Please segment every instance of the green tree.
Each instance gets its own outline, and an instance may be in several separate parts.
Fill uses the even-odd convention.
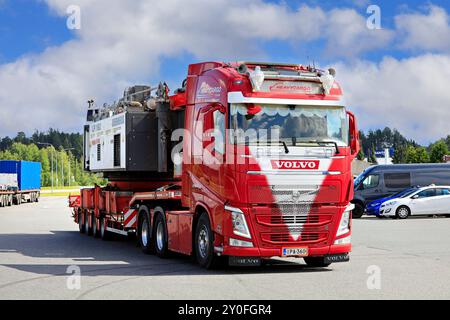
[[[417,163],[417,159],[418,159],[417,155],[417,151],[415,147],[411,146],[408,146],[406,149],[404,159],[404,163]]]
[[[445,141],[441,140],[432,145],[430,149],[430,161],[433,163],[442,163],[444,160],[444,156],[449,154],[449,149]]]
[[[416,149],[416,153],[417,163],[429,163],[430,161],[430,156],[427,151],[426,148],[422,147],[417,147]]]

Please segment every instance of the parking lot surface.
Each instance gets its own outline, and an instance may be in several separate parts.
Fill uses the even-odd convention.
[[[43,199],[37,204],[24,204],[18,207],[0,208],[0,299],[258,299],[450,299],[450,218],[419,218],[404,220],[365,218],[353,222],[353,239],[354,248],[349,263],[333,264],[329,268],[319,269],[307,268],[302,259],[276,260],[260,268],[230,268],[212,271],[203,270],[186,257],[178,256],[163,260],[155,256],[144,255],[133,240],[121,239],[107,242],[80,234],[76,224],[71,220],[66,198],[51,197]]]

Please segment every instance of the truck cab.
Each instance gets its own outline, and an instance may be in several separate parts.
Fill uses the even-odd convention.
[[[324,73],[296,65],[242,62],[234,64],[207,63],[190,66],[186,90],[186,129],[191,139],[184,139],[183,152],[183,205],[207,212],[215,235],[215,251],[220,254],[247,259],[257,257],[266,258],[274,256],[331,257],[327,261],[346,259],[351,249],[350,240],[350,212],[352,208],[349,202],[353,194],[353,183],[351,173],[351,162],[358,151],[358,136],[354,116],[345,109],[340,86],[333,80],[329,88],[324,88]]]

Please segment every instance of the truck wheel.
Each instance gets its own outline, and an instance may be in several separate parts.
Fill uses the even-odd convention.
[[[111,239],[111,233],[105,228],[107,228],[106,219],[105,217],[101,217],[100,220],[100,236],[102,240],[107,241]]]
[[[152,240],[150,234],[150,224],[149,217],[147,213],[148,212],[144,212],[142,213],[141,214],[141,219],[139,219],[140,223],[139,224],[138,231],[139,243],[142,250],[145,254],[149,254],[153,252],[153,245]]]
[[[92,234],[94,238],[98,238],[99,234],[98,229],[98,225],[97,221],[98,219],[96,218],[94,213],[93,212],[91,216],[92,224]]]
[[[196,259],[199,265],[204,268],[208,269],[212,269],[218,266],[221,261],[220,257],[216,256],[214,252],[214,236],[207,213],[203,213],[200,217],[197,224],[195,235],[195,249]]]
[[[157,257],[158,256],[161,258],[167,258],[169,254],[168,247],[168,242],[167,231],[165,221],[163,217],[164,212],[163,214],[162,210],[155,210],[155,215],[156,215],[154,224],[153,235],[154,246]]]
[[[92,231],[89,225],[89,214],[86,212],[84,215],[84,226],[85,234],[89,235],[87,236],[91,235],[91,231]]]
[[[409,208],[405,206],[402,206],[398,208],[396,212],[396,217],[400,219],[406,219],[408,218],[410,214],[410,210]]]
[[[358,219],[362,217],[364,213],[364,207],[359,203],[355,203],[355,207],[353,211],[352,212],[352,218]]]
[[[323,257],[305,257],[304,260],[308,267],[320,268],[324,268],[329,266],[332,263],[325,263],[325,258]]]
[[[83,216],[82,212],[78,212],[78,220],[79,232],[83,234],[85,231],[83,221]]]

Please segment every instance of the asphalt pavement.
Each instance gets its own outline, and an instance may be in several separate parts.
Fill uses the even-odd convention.
[[[272,263],[259,268],[229,268],[212,271],[202,270],[189,257],[176,256],[164,260],[152,255],[143,255],[133,239],[119,239],[107,242],[79,234],[77,225],[72,221],[66,198],[48,197],[35,204],[24,204],[18,207],[0,208],[0,299],[258,299],[450,299],[450,218],[416,218],[403,221],[399,220],[364,218],[353,222],[353,239],[354,248],[349,263],[332,264],[329,268],[317,269],[307,268],[302,259],[274,259]]]

